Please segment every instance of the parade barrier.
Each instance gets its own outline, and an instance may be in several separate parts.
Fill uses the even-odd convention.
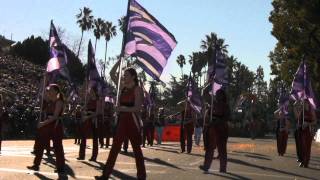
[[[180,125],[168,125],[164,127],[162,137],[162,141],[165,141],[176,142],[180,141]],[[155,138],[157,141],[157,131],[155,131]]]
[[[319,128],[315,136],[315,140],[316,142],[320,142],[320,130]]]

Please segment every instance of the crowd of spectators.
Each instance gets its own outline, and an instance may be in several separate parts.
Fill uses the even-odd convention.
[[[39,101],[38,101],[40,84],[44,70],[41,66],[35,65],[28,61],[18,57],[8,56],[2,56],[0,59],[0,92],[4,98],[4,102],[6,110],[9,114],[9,120],[4,126],[4,136],[8,138],[25,138],[33,136],[36,122],[37,120],[37,110],[39,106]]]

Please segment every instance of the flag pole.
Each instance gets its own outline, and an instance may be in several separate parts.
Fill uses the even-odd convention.
[[[40,109],[40,113],[38,121],[38,125],[41,121],[42,117],[43,101],[44,97],[44,92],[46,87],[45,83],[46,85],[46,72],[44,75],[43,82],[43,86],[41,94],[42,94],[41,97]]]
[[[128,28],[129,16],[130,4],[130,0],[128,0],[127,10],[127,14],[125,20],[125,27],[123,28],[126,28],[123,33],[122,46],[120,57],[119,73],[118,77],[117,92],[116,98],[116,102],[115,106],[117,107],[119,102],[120,84],[121,82],[122,70],[123,63],[124,57],[124,53],[126,38],[126,33]],[[115,122],[116,124],[117,122],[117,118],[118,118],[116,115]]]

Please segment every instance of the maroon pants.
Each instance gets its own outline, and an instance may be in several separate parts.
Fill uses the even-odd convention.
[[[79,154],[79,158],[81,159],[85,159],[86,142],[87,138],[89,138],[92,133],[93,142],[92,155],[91,159],[96,159],[98,154],[98,131],[97,127],[93,124],[91,119],[89,119],[87,120],[81,124],[81,140]]]
[[[205,154],[204,168],[209,169],[211,165],[214,155],[214,151],[217,146],[218,150],[220,163],[220,171],[226,171],[227,161],[227,147],[228,131],[228,127],[227,123],[222,123],[217,125],[211,126],[208,127],[207,132],[208,137],[207,138],[208,142],[207,143],[207,148]]]
[[[140,145],[141,145],[141,136],[140,129],[138,129],[131,115],[131,113],[123,113],[121,118],[120,116],[119,120],[118,125],[114,139],[114,141],[107,160],[106,165],[103,171],[103,175],[107,177],[109,177],[112,172],[113,169],[119,152],[120,152],[122,144],[127,137],[130,140],[133,150],[135,157],[137,172],[137,177],[143,179],[147,178],[146,177],[146,173],[143,154],[142,153]]]
[[[144,130],[143,133],[143,146],[145,146],[145,143],[147,139],[148,144],[152,146],[153,146],[154,136],[154,129],[155,129],[152,123],[146,123],[143,129]]]
[[[301,130],[301,144],[302,162],[304,166],[308,166],[310,158],[311,150],[312,141],[313,137],[311,133],[309,128],[304,128],[306,129]]]
[[[110,143],[110,138],[111,134],[110,129],[110,122],[106,121],[107,122],[100,122],[98,126],[99,138],[99,143],[101,146],[102,148],[105,144],[106,146],[107,147],[108,147]],[[104,140],[106,137],[106,142],[104,142]]]
[[[288,132],[284,131],[280,131],[278,132],[277,141],[277,146],[278,154],[280,155],[284,155],[286,151],[288,136]]]
[[[187,152],[190,153],[192,149],[192,136],[194,132],[194,127],[193,123],[188,123],[183,126],[183,128],[181,125],[180,134],[180,139],[181,151],[184,152],[185,150],[185,140],[187,140]]]
[[[38,148],[42,145],[40,144],[43,144],[44,148],[47,152],[50,152],[50,139],[46,139],[49,141],[45,142],[44,141],[42,142],[41,143],[40,138],[41,134],[40,134],[42,130],[41,129],[37,129],[37,132],[34,144],[33,151],[36,152],[36,148]]]
[[[35,150],[35,154],[34,165],[38,166],[40,165],[43,154],[45,148],[51,140],[53,141],[53,145],[56,158],[56,165],[57,169],[65,168],[64,167],[65,163],[64,152],[62,143],[63,135],[63,127],[60,123],[56,126],[55,127],[56,122],[53,122],[49,124],[38,129],[39,135],[39,142],[36,146]]]

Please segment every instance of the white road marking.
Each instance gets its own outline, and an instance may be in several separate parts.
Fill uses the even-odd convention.
[[[199,164],[200,163],[204,161],[204,159],[203,159],[196,161],[188,164],[191,166],[194,166]]]
[[[40,171],[26,170],[22,169],[6,168],[0,168],[0,171],[4,172],[19,173],[27,174],[32,175],[39,174],[43,175],[50,176],[58,177],[58,174],[56,173]],[[81,176],[77,175],[74,177],[68,175],[68,178],[83,179],[94,179],[94,177],[92,176]],[[136,174],[137,170],[135,169],[121,169],[120,172],[125,173],[132,174]],[[166,174],[166,171],[146,170],[146,173],[151,174]]]

